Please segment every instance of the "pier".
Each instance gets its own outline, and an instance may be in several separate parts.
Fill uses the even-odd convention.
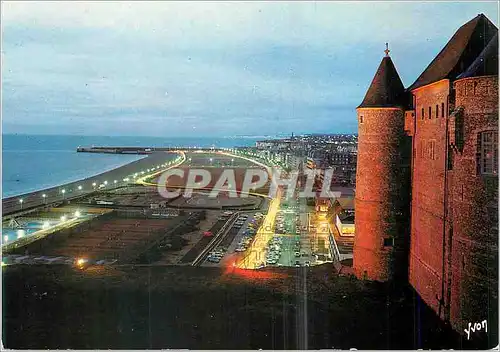
[[[78,152],[95,153],[122,154],[150,154],[156,152],[174,152],[182,150],[186,150],[187,151],[192,150],[192,151],[196,150],[204,152],[210,152],[219,151],[225,148],[205,147],[145,147],[123,146],[92,146],[88,147],[78,147],[76,151]]]

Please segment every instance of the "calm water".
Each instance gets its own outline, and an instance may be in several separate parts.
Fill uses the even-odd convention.
[[[257,138],[244,137],[238,138],[188,138],[126,137],[86,136],[52,136],[30,135],[2,135],[2,188],[3,198],[46,188],[92,176],[144,157],[135,155],[126,155],[79,153],[75,152],[78,146],[145,146],[166,147],[175,146],[220,147],[249,146],[254,145]]]

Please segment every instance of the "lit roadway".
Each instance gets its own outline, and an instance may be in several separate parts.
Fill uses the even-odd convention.
[[[281,198],[283,191],[282,187],[279,187],[276,193],[276,197],[271,200],[268,211],[261,226],[256,233],[255,238],[251,246],[247,251],[247,255],[237,263],[237,267],[247,269],[253,269],[265,262],[266,247],[268,242],[274,234],[274,226],[277,213],[280,207]]]
[[[146,181],[168,170],[179,166],[184,163],[187,159],[184,151],[178,151],[181,155],[182,160],[174,165],[151,174],[148,174],[140,178],[135,181],[136,184],[140,184],[144,186],[158,186],[158,183],[154,182]],[[225,152],[212,152],[215,154],[219,154],[241,159],[249,161],[253,163],[266,169],[270,177],[272,176],[271,168],[268,166],[250,158]],[[199,188],[194,188],[198,190],[214,191],[218,191],[223,192],[228,190],[224,188],[204,187]],[[247,191],[249,192],[238,191],[237,194],[246,194],[260,197],[264,198],[268,198],[268,196],[260,193],[253,192]],[[179,189],[186,189],[186,186],[168,186],[168,188]],[[198,153],[195,151],[187,151],[193,153]]]
[[[165,153],[156,153],[104,173],[81,180],[17,196],[14,196],[2,199],[2,211],[3,215],[16,213],[29,210],[39,206],[49,205],[53,203],[73,199],[101,190],[105,190],[120,186],[127,185],[134,180],[131,175],[135,173],[143,175],[146,171],[138,171],[141,169],[145,170],[152,167],[155,169],[166,166],[164,158]],[[103,178],[109,181],[107,186],[103,189],[97,187],[104,182]]]
[[[146,182],[147,179],[154,177],[170,169],[178,167],[186,161],[186,156],[184,151],[178,151],[181,157],[181,160],[177,163],[161,170],[153,173],[152,174],[148,174],[142,177],[137,179],[134,183],[148,186],[146,185],[158,185]]]

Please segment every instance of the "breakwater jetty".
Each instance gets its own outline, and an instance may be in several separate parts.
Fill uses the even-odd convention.
[[[222,149],[221,148],[209,147],[211,148],[203,147],[145,147],[123,146],[92,146],[90,147],[78,147],[76,152],[97,153],[124,154],[151,154],[155,152],[173,152],[183,150],[198,150],[212,152]]]

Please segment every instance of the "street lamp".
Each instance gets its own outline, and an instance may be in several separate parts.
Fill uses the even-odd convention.
[[[95,189],[96,185],[96,182],[92,183],[92,185]]]
[[[63,199],[65,199],[65,192],[66,192],[64,188],[61,192],[63,195]]]
[[[115,184],[119,181],[116,180],[114,180],[114,184]]]
[[[80,184],[78,187],[79,192],[80,191],[82,190],[82,186]]]
[[[22,198],[20,199],[19,200],[21,208],[22,211],[23,207],[23,199]]]
[[[44,204],[46,204],[46,196],[47,198],[46,194],[42,194],[42,197],[44,201]]]

